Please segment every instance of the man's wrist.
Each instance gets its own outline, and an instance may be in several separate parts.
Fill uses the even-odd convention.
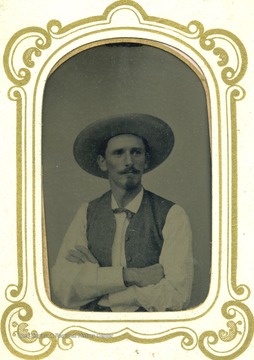
[[[123,280],[126,287],[133,286],[131,285],[136,285],[137,281],[137,273],[135,269],[136,268],[125,268],[124,266],[123,271]]]
[[[130,286],[135,285],[139,287],[144,287],[150,285],[154,285],[160,282],[164,276],[164,270],[161,264],[155,264],[153,265],[141,268],[123,268],[123,280],[126,287]]]

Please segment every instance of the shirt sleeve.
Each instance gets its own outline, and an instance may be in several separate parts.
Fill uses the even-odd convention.
[[[87,202],[81,206],[69,227],[65,236],[57,257],[56,262],[51,271],[51,280],[54,293],[56,297],[65,308],[76,309],[105,294],[112,293],[125,289],[125,285],[123,281],[122,268],[120,267],[99,267],[99,265],[88,262],[80,264],[68,261],[66,257],[70,249],[74,249],[76,245],[81,245],[88,247],[86,235],[87,215]]]
[[[185,211],[179,205],[175,205],[169,210],[163,230],[163,235],[164,241],[160,257],[158,262],[163,266],[165,276],[158,284],[141,287],[134,286],[129,289],[121,291],[115,294],[111,294],[109,298],[111,306],[128,305],[132,306],[134,305],[143,307],[148,311],[154,311],[181,310],[187,307],[190,299],[192,287],[193,275],[192,235],[189,219]]]

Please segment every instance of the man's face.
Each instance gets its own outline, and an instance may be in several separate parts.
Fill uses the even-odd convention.
[[[147,166],[145,147],[143,140],[139,137],[131,134],[126,134],[113,137],[108,142],[104,157],[101,155],[98,156],[98,163],[101,170],[108,171],[108,177],[112,187],[116,187],[128,190],[132,190],[140,186],[143,173]]]

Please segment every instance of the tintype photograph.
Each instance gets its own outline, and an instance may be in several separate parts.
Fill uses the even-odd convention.
[[[26,0],[26,4],[12,0],[3,0],[0,7],[2,56],[0,93],[1,97],[1,213],[2,264],[1,299],[1,358],[74,359],[102,359],[156,359],[253,359],[253,353],[253,230],[252,210],[254,202],[253,181],[254,174],[253,141],[253,70],[252,2],[212,1],[199,0],[195,5],[185,0],[177,1],[111,0],[59,2]]]
[[[42,174],[50,292],[51,301],[61,308],[80,311],[143,312],[182,311],[201,305],[209,293],[211,258],[211,159],[209,125],[209,107],[207,90],[202,72],[184,55],[169,47],[142,41],[127,40],[112,43],[94,44],[67,56],[54,69],[46,82],[43,100],[42,125]]]

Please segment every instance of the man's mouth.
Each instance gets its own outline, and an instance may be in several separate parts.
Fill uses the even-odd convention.
[[[139,174],[140,172],[140,171],[134,168],[130,168],[132,169],[126,169],[122,171],[119,172],[120,175],[131,174]]]

